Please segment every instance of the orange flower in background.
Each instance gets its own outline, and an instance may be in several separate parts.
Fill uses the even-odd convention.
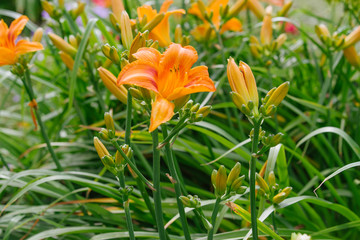
[[[159,13],[164,13],[165,15],[164,17],[157,26],[150,31],[149,38],[155,40],[159,41],[159,46],[164,47],[168,47],[171,43],[170,35],[169,31],[169,23],[168,19],[170,15],[175,14],[185,14],[185,10],[181,9],[174,10],[172,11],[168,11],[168,9],[173,2],[172,0],[165,0],[162,5],[160,9]],[[158,15],[157,11],[150,6],[148,5],[144,5],[142,6],[137,8],[138,18],[141,23],[143,19],[146,15],[146,23],[148,23]]]
[[[152,132],[161,124],[170,120],[174,114],[174,109],[175,105],[170,101],[183,97],[192,93],[201,92],[211,92],[215,91],[215,86],[209,76],[208,70],[206,66],[200,66],[191,68],[193,64],[197,61],[198,57],[196,50],[190,46],[183,47],[179,44],[172,43],[169,47],[163,54],[152,48],[141,48],[133,55],[137,60],[125,66],[118,77],[118,85],[127,84],[134,85],[145,88],[152,91],[156,94],[156,98],[152,105],[151,119],[149,131]]]
[[[21,33],[27,22],[29,20],[28,17],[23,15],[15,20],[11,23],[10,28],[2,19],[0,22],[0,66],[7,65],[12,65],[16,63],[19,56],[27,53],[42,50],[43,48],[42,44],[38,42],[30,42],[26,40],[20,40],[15,42],[20,33]]]
[[[237,19],[236,18],[232,18],[230,19],[221,26],[220,27],[221,22],[220,7],[224,7],[228,4],[229,0],[214,0],[210,2],[208,6],[205,6],[205,9],[206,13],[205,13],[200,9],[203,7],[199,7],[199,3],[197,2],[192,4],[188,11],[188,13],[194,15],[198,17],[204,21],[204,25],[199,25],[198,27],[193,30],[196,31],[200,31],[201,29],[202,28],[207,27],[205,28],[210,28],[210,24],[209,23],[205,18],[204,14],[208,14],[212,13],[211,23],[214,25],[217,30],[221,29],[219,30],[221,34],[226,31],[230,30],[231,31],[242,31],[242,26],[241,22]]]

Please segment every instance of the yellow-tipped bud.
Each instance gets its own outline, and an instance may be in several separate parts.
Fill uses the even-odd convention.
[[[282,202],[282,201],[286,199],[286,193],[282,192],[279,193],[273,197],[272,201],[274,202],[272,203],[278,204]]]
[[[115,164],[119,166],[125,164],[125,160],[122,155],[121,155],[119,151],[116,151],[115,158]]]
[[[330,34],[330,33],[328,29],[324,24],[319,24],[321,25],[316,25],[315,27],[315,31],[319,38],[323,43],[327,43],[329,40],[331,35]]]
[[[282,33],[282,35],[281,33],[275,41],[276,45],[276,50],[278,49],[283,45],[287,38],[287,35],[284,33]]]
[[[270,191],[270,189],[268,185],[264,179],[257,173],[256,174],[256,181],[258,185],[259,185],[261,189],[263,189],[265,193],[269,193]]]
[[[248,0],[247,2],[247,6],[255,15],[259,20],[262,20],[265,14],[265,10],[261,4],[258,0]]]
[[[59,7],[62,8],[63,8],[65,4],[64,3],[65,0],[58,0]]]
[[[43,28],[37,28],[37,29],[34,33],[32,39],[33,42],[41,42],[41,41],[43,34]]]
[[[111,134],[110,138],[114,138],[115,136],[115,130],[114,121],[112,116],[109,112],[105,112],[104,117],[106,127],[109,133],[109,135]]]
[[[216,177],[216,187],[215,192],[217,197],[220,197],[225,194],[226,188],[227,176],[225,167],[222,165],[221,165],[218,170]]]
[[[110,21],[112,25],[116,30],[120,32],[121,31],[120,28],[120,22],[117,18],[113,13],[110,13],[109,16]]]
[[[260,45],[258,39],[254,36],[250,36],[250,50],[252,54],[255,58],[260,58],[259,47]]]
[[[111,72],[106,69],[102,67],[98,68],[98,69],[100,77],[102,80],[107,89],[119,100],[123,103],[126,104],[127,102],[127,92],[126,88],[122,85],[121,86],[117,86],[117,79]]]
[[[266,11],[266,15],[264,16],[263,23],[261,29],[260,36],[260,40],[263,45],[267,45],[269,46],[271,44],[273,36],[272,35],[273,32],[272,27],[272,15],[271,17],[272,11],[272,7],[270,6],[268,6],[265,11]]]
[[[83,2],[78,1],[78,5],[77,8],[73,9],[71,12],[74,19],[75,19],[83,13],[85,9],[86,4]]]
[[[101,159],[106,156],[110,156],[109,152],[108,151],[102,142],[96,137],[94,137],[94,146],[100,158]]]
[[[291,194],[292,188],[293,187],[285,187],[281,192],[285,193],[285,197],[289,196],[290,192]]]
[[[202,0],[198,0],[197,3],[198,8],[200,11],[200,12],[204,18],[207,14],[206,7],[203,1]]]
[[[57,35],[53,33],[49,33],[48,35],[53,44],[60,50],[72,56],[72,57],[76,55],[77,51],[77,49],[72,46],[63,39]]]
[[[68,54],[62,51],[59,52],[60,57],[63,62],[67,67],[68,68],[71,70],[73,70],[74,62],[73,58]]]
[[[216,182],[217,170],[214,169],[212,172],[211,177],[211,181],[214,188],[216,188]]]
[[[132,54],[136,53],[138,49],[146,46],[146,38],[145,34],[139,32],[136,36],[132,42],[129,53],[129,61],[131,62],[136,60],[137,59],[133,57]]]
[[[51,18],[52,16],[53,18],[53,15],[55,7],[53,4],[47,1],[43,1],[45,0],[41,1],[41,3],[43,10],[49,14]]]
[[[259,102],[257,88],[256,84],[255,79],[249,66],[245,62],[240,62],[239,67],[236,64],[233,58],[230,57],[228,60],[227,71],[228,80],[231,88],[233,91],[232,97],[235,105],[240,109],[244,103],[246,107],[251,100],[253,103],[255,107],[256,105],[255,111],[257,111],[258,103]]]
[[[228,13],[227,17],[230,18],[234,17],[239,14],[239,13],[246,4],[247,2],[247,0],[237,0],[236,3],[231,6]]]
[[[179,23],[176,27],[174,37],[175,43],[181,43],[182,39],[182,29],[180,24]]]
[[[343,53],[348,62],[352,65],[356,67],[360,67],[360,58],[356,51],[355,46],[351,45],[353,46],[351,46],[347,48],[343,49]]]
[[[205,106],[199,109],[196,113],[198,115],[200,115],[201,114],[204,119],[211,111],[211,109],[212,107],[208,105],[209,106]]]
[[[165,15],[165,13],[158,13],[155,17],[144,26],[143,27],[141,30],[141,32],[143,32],[147,30],[150,32],[152,30],[164,19]]]
[[[231,186],[231,185],[239,175],[241,170],[241,165],[238,161],[231,170],[228,176],[227,181],[227,187]]]
[[[131,27],[130,19],[126,11],[122,11],[120,21],[120,25],[122,42],[124,46],[126,49],[130,49],[131,44],[133,40],[132,28]]]
[[[288,82],[286,82],[282,84],[274,90],[266,104],[266,108],[269,106],[273,105],[276,107],[280,104],[283,99],[284,99],[288,92],[290,83]]]
[[[125,9],[123,3],[123,1],[121,0],[111,0],[111,3],[112,11],[114,15],[117,20],[117,22],[120,22],[121,15],[122,11],[126,10]]]
[[[288,2],[284,4],[282,8],[278,13],[277,15],[280,16],[286,16],[291,7],[293,3],[293,1],[288,1]]]
[[[75,36],[74,35],[70,35],[69,38],[69,42],[74,48],[78,48],[78,42]]]
[[[344,44],[344,48],[346,48],[352,45],[353,45],[360,40],[360,26],[358,26],[358,27],[347,36],[346,36]]]
[[[274,186],[276,184],[276,180],[275,175],[273,171],[271,171],[268,176],[268,182],[270,187]]]

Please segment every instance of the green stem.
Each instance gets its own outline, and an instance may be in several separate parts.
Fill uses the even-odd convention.
[[[217,215],[220,208],[220,205],[221,199],[219,196],[216,200],[212,214],[211,219],[212,228],[209,230],[208,235],[208,240],[212,240],[213,238],[214,231]]]
[[[153,142],[153,178],[154,186],[156,190],[153,194],[154,203],[155,207],[155,213],[157,226],[160,239],[161,240],[165,240],[166,238],[163,219],[163,214],[161,202],[161,197],[160,176],[160,152],[157,148],[158,142],[158,131],[157,129],[150,133],[151,134]]]
[[[157,147],[159,149],[160,149],[166,145],[175,135],[179,133],[179,131],[183,129],[188,123],[186,121],[188,117],[186,116],[179,120],[179,122],[177,124],[170,133]]]
[[[125,144],[127,144],[132,147],[135,153],[137,149],[136,145],[131,144],[131,133],[132,113],[132,96],[128,90],[127,99],[126,119],[125,128]],[[137,185],[144,200],[154,220],[156,221],[155,213],[153,205],[150,200],[148,193],[145,188],[144,184],[139,177],[134,178],[136,179]],[[136,167],[136,163],[133,158],[131,159],[130,159],[134,164]]]
[[[33,107],[38,122],[40,127],[41,133],[54,162],[56,166],[59,171],[63,171],[63,169],[50,143],[46,130],[45,131],[45,126],[42,121],[41,116],[39,112],[37,107]],[[31,82],[30,73],[28,69],[26,69],[22,79],[25,88],[31,101],[36,100],[35,96],[34,91],[33,91]]]
[[[3,157],[1,153],[0,152],[0,157],[1,161],[6,169],[9,171],[10,171],[10,169],[8,165]]]
[[[257,122],[254,121],[254,132],[252,144],[252,156],[250,162],[250,199],[251,219],[252,231],[253,235],[253,239],[256,240],[258,239],[257,222],[256,209],[256,205],[255,184],[256,163],[257,156],[256,158],[255,154],[257,153],[258,149],[259,136],[260,124],[261,120]]]
[[[172,150],[169,143],[168,142],[165,146],[166,157],[168,161],[168,166],[170,171],[171,177],[175,180],[173,184],[174,184],[175,191],[176,195],[176,199],[178,207],[181,222],[184,234],[185,239],[189,240],[191,239],[189,230],[187,222],[183,204],[181,200],[180,199],[181,194],[182,196],[180,184],[180,180],[178,175],[176,169],[172,153]],[[166,124],[162,124],[161,126],[164,139],[168,136],[167,128]]]
[[[275,234],[276,232],[277,234],[277,229],[275,215],[275,211],[273,211],[272,214],[272,221]]]
[[[96,94],[99,102],[99,106],[100,106],[102,112],[105,112],[106,106],[105,108],[105,104],[99,89],[98,84],[95,78],[94,71],[93,73],[92,65],[91,65],[89,60],[87,59],[86,58],[86,62],[88,70],[90,77],[90,79],[92,83]]]
[[[155,190],[153,186],[141,173],[133,162],[133,161],[130,160],[122,150],[118,143],[117,143],[116,139],[112,139],[111,142],[113,145],[119,152],[126,162],[128,164],[129,164],[132,169],[139,177],[150,189]]]
[[[133,224],[132,222],[130,210],[129,203],[128,195],[127,193],[123,193],[122,195],[123,203],[123,208],[124,206],[126,220],[129,234],[129,238],[132,240],[135,240]],[[120,171],[118,177],[120,188],[125,189],[126,186],[125,183],[124,171]]]

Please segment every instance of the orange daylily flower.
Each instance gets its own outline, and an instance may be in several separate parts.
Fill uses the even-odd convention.
[[[14,20],[9,27],[2,19],[0,22],[0,66],[7,65],[12,65],[16,63],[19,56],[27,53],[42,50],[43,48],[42,44],[38,42],[30,42],[26,40],[19,40],[17,43],[15,42],[20,33],[21,33],[27,22],[29,20],[28,17],[24,15]]]
[[[170,15],[175,14],[185,14],[185,10],[181,9],[174,10],[172,11],[168,11],[168,9],[173,2],[173,0],[165,0],[162,5],[160,9],[159,13],[164,13],[165,15],[164,17],[157,26],[150,31],[149,36],[150,39],[156,40],[159,42],[159,46],[164,47],[170,46],[171,42],[169,30],[169,23],[168,19]],[[157,11],[150,6],[148,5],[144,5],[142,6],[137,8],[138,18],[141,23],[143,19],[146,15],[146,19],[147,23],[154,19],[157,14],[158,14]]]
[[[190,46],[183,47],[179,44],[172,43],[166,51],[162,54],[154,48],[141,48],[133,55],[137,60],[125,66],[118,77],[118,84],[130,84],[145,88],[152,91],[156,94],[156,99],[152,104],[152,108],[149,131],[152,132],[161,124],[170,120],[174,114],[174,106],[173,100],[183,97],[192,93],[201,92],[211,92],[215,91],[215,86],[209,76],[208,70],[206,66],[199,66],[191,68],[193,64],[197,61],[198,57],[196,50]]]
[[[220,27],[220,26],[221,22],[220,7],[224,7],[228,4],[229,0],[212,0],[207,7],[205,5],[205,9],[208,14],[212,12],[212,16],[211,21],[217,30],[220,28],[220,33],[222,34],[224,32],[229,30],[232,31],[242,31],[242,25],[240,21],[236,18],[231,18]],[[203,14],[199,7],[198,3],[197,2],[192,4],[188,11],[188,13],[196,16],[203,20],[205,24],[200,26],[203,28],[204,27],[210,28],[210,25]]]

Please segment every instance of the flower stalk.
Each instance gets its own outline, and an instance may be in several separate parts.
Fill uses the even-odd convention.
[[[165,149],[166,155],[168,162],[168,166],[170,171],[171,177],[175,180],[173,184],[175,189],[177,204],[179,212],[181,222],[184,234],[185,239],[189,240],[191,239],[189,230],[187,222],[183,204],[180,198],[182,196],[181,191],[180,184],[180,180],[176,170],[174,160],[172,154],[172,150],[170,145],[168,141],[165,145]],[[161,125],[163,136],[163,138],[166,139],[168,135],[166,123]]]

